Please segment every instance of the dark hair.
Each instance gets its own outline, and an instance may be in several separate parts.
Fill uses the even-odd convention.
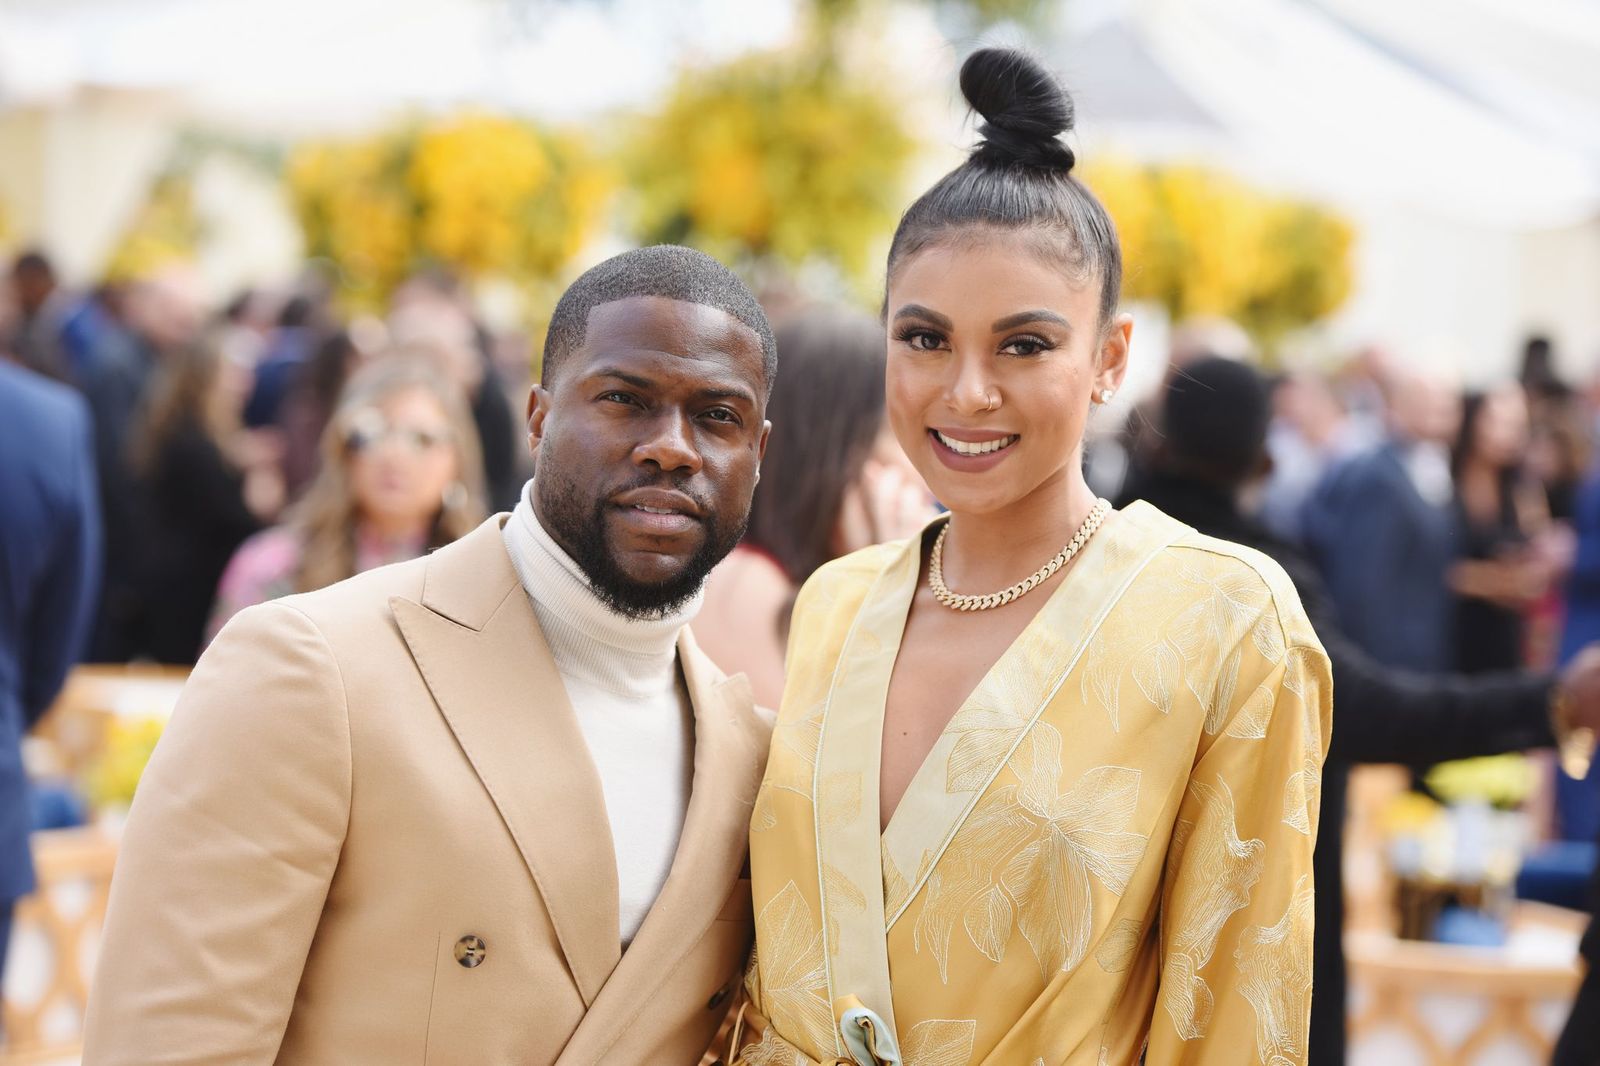
[[[14,261],[12,269],[13,276],[30,275],[53,283],[56,277],[53,264],[46,254],[38,250],[30,249],[19,254]]]
[[[1074,129],[1074,107],[1068,92],[1036,58],[1016,49],[986,48],[973,53],[962,66],[959,85],[968,103],[984,120],[978,131],[982,138],[965,163],[944,176],[906,210],[895,233],[887,262],[891,278],[900,261],[960,229],[1034,230],[1047,239],[1041,249],[1059,260],[1079,279],[1100,281],[1100,325],[1109,324],[1120,295],[1122,267],[1120,248],[1113,221],[1095,195],[1071,174],[1076,156],[1059,136]]]
[[[777,368],[777,347],[764,310],[746,285],[724,265],[700,251],[673,245],[658,245],[630,250],[613,257],[584,272],[562,295],[553,313],[544,345],[541,382],[547,386],[567,356],[583,344],[590,312],[600,305],[639,296],[655,296],[703,305],[721,310],[755,331],[763,348],[765,385],[770,395]]]
[[[763,477],[754,494],[745,542],[769,553],[797,586],[836,554],[833,540],[845,491],[858,479],[884,418],[886,343],[882,325],[866,314],[834,308],[811,308],[798,313],[780,325],[776,336],[786,365],[782,381],[773,391],[768,410],[773,429],[763,464]]]
[[[1271,416],[1271,396],[1265,378],[1250,365],[1216,356],[1205,356],[1172,374],[1167,384],[1162,411],[1163,442],[1160,447],[1161,466],[1178,474],[1198,478],[1224,488],[1237,488],[1260,470]]]

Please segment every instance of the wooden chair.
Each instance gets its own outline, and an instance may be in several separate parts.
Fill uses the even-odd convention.
[[[169,717],[189,671],[185,668],[143,664],[93,664],[75,667],[54,704],[34,730],[34,735],[50,744],[63,771],[74,777],[81,775],[99,751],[108,723],[115,717]]]
[[[0,1046],[0,1066],[36,1066],[74,1060],[81,1050],[84,1014],[117,851],[112,839],[96,828],[37,832],[32,843],[39,887],[33,894],[19,901],[14,915],[12,949],[7,962],[6,994],[3,1005],[5,1040]]]

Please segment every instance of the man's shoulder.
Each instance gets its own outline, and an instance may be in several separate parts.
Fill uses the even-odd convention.
[[[371,632],[374,627],[389,628],[393,625],[390,601],[397,597],[415,601],[421,599],[429,556],[421,557],[378,567],[316,590],[291,595],[272,601],[271,605],[289,609],[305,617],[327,637],[360,637]]]
[[[58,457],[61,445],[71,445],[73,438],[86,436],[89,424],[88,410],[83,398],[71,388],[34,372],[0,361],[0,437],[9,436],[30,443],[24,451],[52,461]]]

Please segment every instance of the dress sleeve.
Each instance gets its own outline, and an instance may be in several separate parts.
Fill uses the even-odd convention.
[[[1159,995],[1146,1058],[1147,1066],[1260,1063],[1264,1066],[1299,1066],[1305,1062],[1312,982],[1313,860],[1322,764],[1330,733],[1332,688],[1328,658],[1305,627],[1290,627],[1299,640],[1289,638],[1275,614],[1261,622],[1219,666],[1229,709],[1204,736],[1176,822],[1164,881],[1160,923],[1161,971]]]

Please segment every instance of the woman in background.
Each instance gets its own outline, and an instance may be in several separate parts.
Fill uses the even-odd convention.
[[[834,308],[802,309],[779,326],[776,335],[784,366],[769,401],[768,418],[774,425],[744,540],[707,579],[705,603],[692,628],[702,649],[726,671],[747,673],[758,705],[776,708],[782,696],[788,618],[797,590],[823,563],[870,545],[914,535],[935,512],[925,486],[905,457],[884,419],[885,345],[882,326],[867,314]]]
[[[1550,591],[1558,572],[1542,536],[1551,525],[1542,488],[1523,472],[1530,437],[1527,400],[1521,386],[1513,382],[1487,392],[1468,394],[1463,405],[1461,425],[1453,459],[1460,560],[1452,570],[1451,581],[1456,593],[1456,669],[1467,674],[1519,669],[1529,666],[1525,637],[1527,612]]]
[[[132,652],[167,664],[191,665],[200,651],[218,579],[238,544],[276,516],[285,499],[278,444],[274,436],[242,428],[242,412],[253,380],[251,366],[229,357],[227,349],[214,337],[171,353],[132,444],[141,544],[139,622],[128,630],[137,640]]]
[[[460,390],[423,357],[401,354],[379,359],[356,372],[345,389],[323,437],[323,458],[319,473],[287,522],[252,536],[235,553],[220,581],[210,632],[213,636],[232,615],[248,606],[292,593],[315,590],[374,567],[413,558],[458,538],[483,520],[481,465],[474,426]]]

